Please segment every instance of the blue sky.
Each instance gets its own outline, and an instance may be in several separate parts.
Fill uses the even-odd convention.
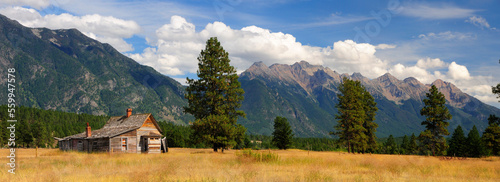
[[[349,73],[358,72],[372,79],[389,72],[400,79],[414,77],[427,84],[439,79],[454,83],[463,91],[489,104],[500,106],[491,91],[491,86],[499,82],[500,36],[500,1],[489,0],[429,1],[398,0],[372,1],[358,0],[344,1],[272,0],[218,0],[214,1],[194,0],[162,1],[149,0],[145,1],[118,1],[36,0],[0,1],[0,13],[12,18],[29,27],[68,28],[77,28],[89,37],[111,44],[118,50],[142,64],[151,66],[160,72],[183,82],[187,76],[194,77],[197,67],[196,58],[208,38],[216,35],[230,55],[233,64],[241,73],[256,61],[262,61],[268,66],[276,63],[291,64],[303,60],[328,67],[340,73]]]

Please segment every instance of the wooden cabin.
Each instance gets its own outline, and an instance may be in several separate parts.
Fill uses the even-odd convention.
[[[68,151],[69,150],[77,151],[94,152],[129,153],[157,153],[166,152],[167,150],[166,139],[162,139],[161,130],[157,122],[150,113],[144,114],[136,114],[132,115],[132,109],[127,109],[127,114],[124,116],[111,117],[104,126],[100,129],[92,131],[90,126],[88,124],[85,132],[60,139],[58,139],[60,150]]]

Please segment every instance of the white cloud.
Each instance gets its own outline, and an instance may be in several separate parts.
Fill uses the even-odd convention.
[[[8,7],[0,10],[0,13],[5,15],[10,18],[15,20],[27,27],[44,27],[52,29],[63,29],[76,28],[86,35],[102,42],[109,43],[119,51],[122,52],[132,51],[133,49],[132,45],[126,43],[122,38],[128,38],[140,32],[141,28],[136,22],[119,19],[111,16],[102,16],[97,14],[81,16],[76,16],[65,13],[58,15],[49,14],[42,17],[36,10],[22,7]]]
[[[403,7],[401,14],[403,15],[420,18],[427,19],[450,19],[463,18],[468,17],[474,15],[472,14],[478,10],[460,8],[455,6],[449,5],[426,4],[408,4]]]
[[[42,9],[50,5],[50,0],[0,0],[0,5],[6,5],[23,6],[29,6],[38,9]]]
[[[433,39],[440,40],[467,40],[476,39],[476,35],[471,33],[465,33],[457,32],[445,31],[447,32],[443,32],[437,33],[438,34],[432,32],[427,34],[420,34],[418,37],[425,40],[429,40]]]
[[[384,44],[378,44],[376,47],[376,49],[392,49],[398,47],[396,45]]]
[[[447,63],[446,63],[438,58],[433,59],[429,58],[424,58],[426,59],[419,59],[417,62],[416,66],[417,66],[424,69],[435,68],[442,68],[447,66]]]
[[[468,17],[470,18],[464,21],[472,24],[482,29],[486,28],[487,29],[493,29],[493,30],[497,28],[495,28],[490,26],[490,25],[485,18],[484,18],[480,16],[471,16],[473,17]]]
[[[470,80],[471,78],[470,74],[469,74],[468,70],[465,66],[457,64],[455,63],[457,62],[453,62],[449,65],[448,70],[448,76],[454,80]]]

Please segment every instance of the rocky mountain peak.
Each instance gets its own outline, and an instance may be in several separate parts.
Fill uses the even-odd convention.
[[[387,73],[383,75],[377,78],[376,77],[376,81],[381,82],[379,83],[383,83],[387,85],[392,84],[397,84],[401,81],[399,80],[395,77],[389,73]]]
[[[413,77],[409,77],[405,79],[404,78],[403,82],[413,86],[416,86],[420,87],[425,86],[422,83],[415,78]]]
[[[440,92],[444,95],[449,104],[455,107],[462,108],[466,105],[472,100],[472,97],[465,93],[464,93],[457,87],[453,84],[449,82],[446,82],[440,79],[439,79],[430,84],[437,87],[439,91]]]

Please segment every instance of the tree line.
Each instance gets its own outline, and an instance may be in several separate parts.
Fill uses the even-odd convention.
[[[7,123],[7,120],[12,120],[8,115],[8,107],[5,105],[0,105],[0,147],[6,147],[10,134],[7,128],[9,124],[15,124],[15,132],[16,140],[15,142],[17,147],[48,147],[50,148],[57,147],[57,143],[54,138],[55,137],[61,138],[79,133],[84,132],[87,121],[93,129],[101,129],[109,118],[108,116],[97,116],[86,114],[78,114],[59,111],[47,110],[22,106],[15,108],[16,112],[15,114],[17,122],[13,123]]]

